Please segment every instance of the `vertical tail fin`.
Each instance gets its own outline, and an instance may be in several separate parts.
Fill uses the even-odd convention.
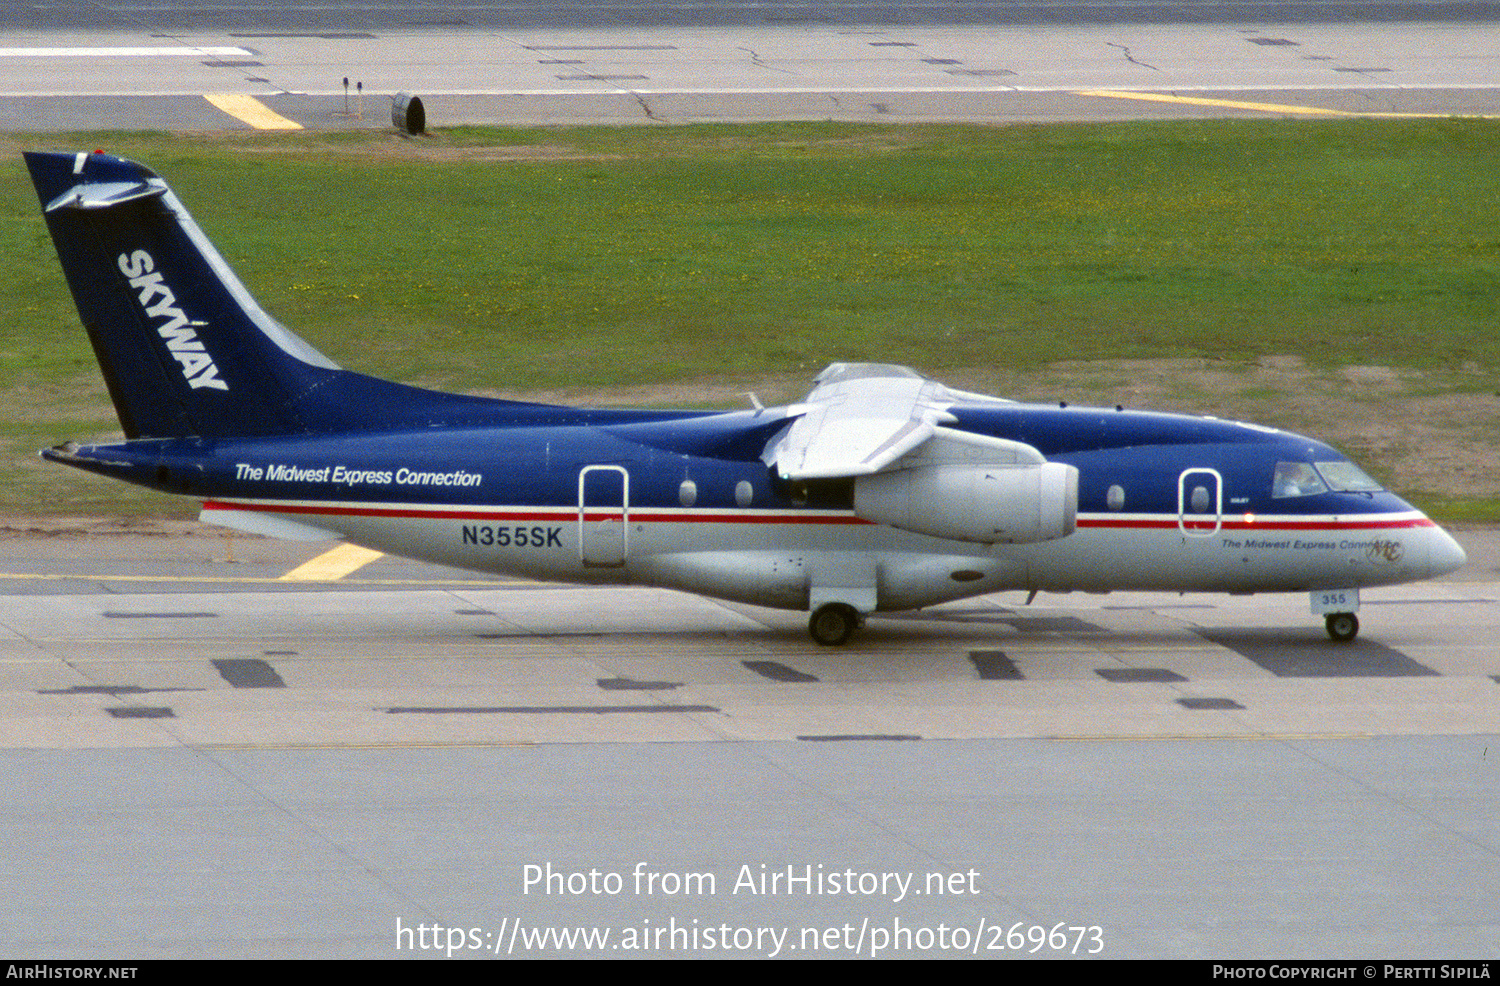
[[[104,154],[27,153],[25,157],[75,303],[93,346],[126,436],[132,438],[255,436],[319,430],[302,398],[336,377],[351,376],[267,315],[256,303],[162,179],[139,164]]]

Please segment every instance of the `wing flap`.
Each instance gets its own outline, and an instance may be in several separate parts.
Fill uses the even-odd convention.
[[[947,407],[970,395],[955,392],[908,369],[880,364],[834,364],[817,376],[816,385],[802,406],[805,410],[767,450],[766,459],[787,480],[851,477],[878,473],[914,455],[918,461],[977,462],[992,464],[1027,463],[1045,461],[1031,445],[974,435],[944,427],[956,420]]]

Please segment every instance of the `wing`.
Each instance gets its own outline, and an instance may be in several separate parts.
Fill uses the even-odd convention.
[[[1036,449],[1021,443],[967,433],[944,427],[957,420],[947,409],[956,403],[1009,402],[950,389],[907,368],[883,364],[832,364],[815,378],[815,386],[801,405],[789,410],[802,413],[766,450],[766,459],[784,479],[799,480],[869,475],[885,470],[904,458],[906,465],[940,463],[1030,464],[1046,461]]]

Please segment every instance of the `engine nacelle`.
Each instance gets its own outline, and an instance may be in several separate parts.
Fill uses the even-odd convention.
[[[1032,543],[1065,537],[1075,531],[1078,496],[1078,469],[1068,464],[1049,462],[1040,464],[1004,466],[934,465],[857,477],[854,489],[854,511],[862,519],[937,537],[980,543]]]

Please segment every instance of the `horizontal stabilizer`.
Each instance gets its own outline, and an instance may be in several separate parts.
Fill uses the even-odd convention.
[[[139,199],[160,196],[168,190],[164,183],[138,182],[108,182],[80,185],[76,186],[45,205],[44,211],[49,213],[61,209],[71,208],[80,209],[94,209],[107,208]]]
[[[290,540],[312,542],[336,540],[343,536],[338,533],[264,512],[235,509],[227,505],[207,503],[198,516],[201,522],[260,536]]]

